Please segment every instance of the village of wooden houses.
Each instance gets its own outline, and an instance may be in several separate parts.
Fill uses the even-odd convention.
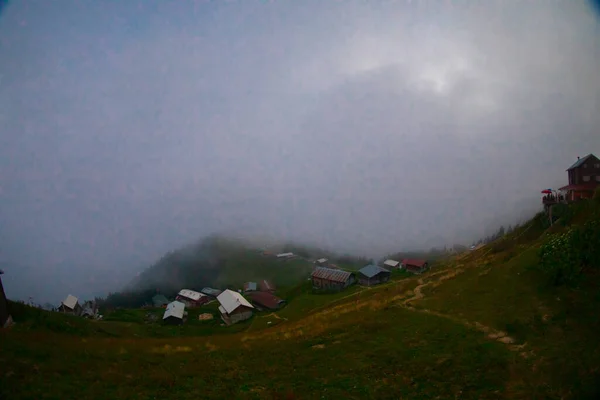
[[[247,282],[237,290],[206,287],[198,290],[182,288],[174,298],[170,299],[159,293],[154,295],[143,308],[163,308],[162,321],[154,321],[172,325],[185,324],[188,318],[188,309],[207,307],[218,304],[218,314],[224,327],[250,319],[257,312],[271,312],[279,310],[286,305],[286,300],[277,296],[277,288],[270,280],[264,279],[256,282]],[[347,271],[332,263],[326,257],[315,260],[303,259],[313,265],[311,274],[307,279],[312,281],[312,294],[337,293],[345,290],[353,285],[370,286],[383,284],[389,281],[394,271],[403,272],[403,278],[411,274],[421,274],[429,268],[429,261],[417,259],[406,259],[399,261],[388,259],[378,265],[368,265],[357,271]],[[104,317],[100,314],[98,305],[93,301],[80,302],[76,296],[69,294],[54,311],[87,318],[100,320]],[[289,260],[296,260],[302,257],[290,252],[277,254],[267,251],[261,251],[262,256],[275,258],[283,263]],[[215,316],[210,312],[201,312],[198,316],[199,320],[212,320]]]
[[[287,304],[287,299],[278,297],[278,290],[270,280],[263,279],[256,282],[247,282],[237,290],[206,287],[197,290],[182,288],[175,297],[170,299],[159,293],[154,294],[143,308],[165,309],[162,313],[162,323],[178,325],[185,324],[188,316],[186,309],[206,307],[219,312],[203,312],[198,315],[199,320],[212,320],[218,315],[224,327],[250,319],[257,312],[275,312]],[[291,252],[279,253],[260,249],[261,256],[274,259],[285,265],[286,261],[302,259],[305,263],[312,266],[312,271],[306,280],[312,281],[312,295],[343,292],[354,285],[365,287],[384,284],[391,280],[394,273],[399,278],[404,278],[413,274],[421,274],[430,268],[430,261],[425,259],[406,259],[398,260],[388,259],[379,263],[366,265],[358,270],[349,270],[338,266],[326,258],[310,259]],[[591,197],[595,189],[600,186],[600,160],[592,154],[580,158],[567,170],[569,184],[557,190],[547,189],[542,190],[542,205],[551,225],[555,218],[552,211],[557,204],[574,202]],[[61,303],[58,308],[52,307],[48,310],[93,319],[104,319],[99,310],[99,306],[93,301],[80,302],[78,298],[70,294]],[[0,280],[0,327],[11,323],[1,279]],[[476,250],[485,244],[481,241],[469,247],[456,246],[446,251],[452,253]],[[590,179],[590,170],[594,178]]]

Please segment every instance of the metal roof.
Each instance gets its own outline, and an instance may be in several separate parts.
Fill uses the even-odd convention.
[[[594,154],[590,154],[578,159],[572,166],[567,169],[567,171],[577,168],[582,165],[591,157],[596,157],[592,155]]]
[[[220,290],[207,287],[206,287],[202,289],[201,292],[202,293],[215,297],[221,294],[223,292]]]
[[[384,265],[392,267],[397,267],[400,263],[399,261],[393,260],[391,259],[389,259],[384,262]]]
[[[557,190],[564,191],[568,191],[572,190],[577,191],[594,191],[595,189],[598,185],[596,183],[593,183],[589,184],[571,184],[560,188]]]
[[[293,253],[289,252],[287,253],[283,253],[277,254],[277,257],[290,257],[294,255]]]
[[[281,303],[284,303],[285,301],[267,292],[255,292],[248,295],[253,302],[257,304],[271,309],[275,309],[279,307]]]
[[[164,304],[168,304],[169,302],[167,298],[163,295],[162,294],[158,294],[154,296],[153,295],[152,300],[154,305],[157,306],[161,306]]]
[[[183,289],[177,294],[180,296],[185,297],[192,300],[197,301],[201,298],[205,296],[205,294],[191,290],[187,289]]]
[[[275,290],[275,286],[270,282],[266,280],[261,280],[263,281],[259,282],[259,286],[261,291],[268,291]]]
[[[371,278],[382,272],[390,273],[388,272],[391,272],[381,267],[374,265],[368,265],[359,270],[359,273],[369,278]]]
[[[68,295],[66,299],[62,302],[63,305],[71,309],[74,309],[76,306],[78,302],[78,301],[77,297],[70,295]]]
[[[242,295],[238,293],[231,290],[227,289],[220,294],[217,298],[220,304],[226,312],[228,314],[232,312],[236,309],[241,306],[245,306],[250,308],[254,308]]]
[[[257,289],[257,283],[255,282],[248,282],[244,284],[244,291],[256,291]]]
[[[422,268],[427,262],[425,260],[411,259],[404,259],[402,262],[404,266],[414,266]]]
[[[345,282],[351,277],[352,273],[345,271],[339,270],[323,267],[316,267],[311,276],[314,278],[324,279],[336,282]]]
[[[179,319],[183,319],[185,307],[185,304],[181,302],[177,301],[172,301],[174,302],[169,303],[167,307],[163,316],[163,320],[170,317],[174,317]]]
[[[326,258],[320,258],[322,259],[318,259],[317,262],[320,263],[324,263],[328,261],[328,259]]]

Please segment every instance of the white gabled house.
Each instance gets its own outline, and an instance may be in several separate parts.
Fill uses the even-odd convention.
[[[220,304],[219,309],[222,318],[225,323],[229,325],[251,318],[253,313],[254,308],[251,303],[243,297],[240,293],[227,289],[220,294],[217,298]]]
[[[70,314],[79,315],[82,310],[81,306],[78,302],[78,298],[74,296],[70,295],[68,295],[66,299],[62,301],[60,307],[59,305],[58,311],[61,312]]]
[[[401,262],[396,260],[388,259],[383,263],[385,267],[389,269],[398,268],[398,269],[402,268]]]
[[[173,301],[167,305],[167,307],[163,316],[163,322],[173,324],[181,324],[184,322],[185,312],[185,304],[181,302],[177,301]]]

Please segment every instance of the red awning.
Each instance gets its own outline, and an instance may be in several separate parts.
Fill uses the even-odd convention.
[[[559,190],[564,191],[593,191],[600,185],[596,184],[581,184],[577,185],[569,185],[559,188]]]

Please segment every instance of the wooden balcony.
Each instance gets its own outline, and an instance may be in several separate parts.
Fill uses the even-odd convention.
[[[558,196],[560,197],[554,196],[544,196],[542,199],[543,205],[548,206],[558,204],[560,203],[565,204],[567,203],[567,199],[563,196]]]

